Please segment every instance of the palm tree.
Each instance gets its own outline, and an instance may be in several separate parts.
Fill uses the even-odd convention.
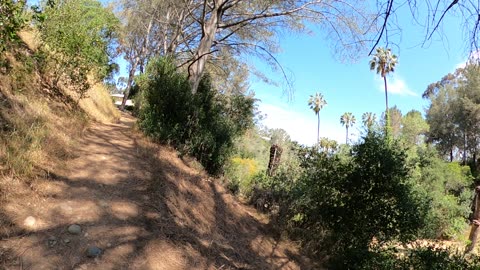
[[[394,72],[396,64],[398,63],[397,56],[393,54],[390,49],[383,48],[379,47],[376,51],[369,63],[370,67],[370,70],[376,70],[376,73],[381,75],[384,80],[385,95],[386,111],[386,123],[387,123],[386,127],[388,132],[389,127],[388,102],[388,94],[387,81],[386,77],[389,73]]]
[[[320,117],[319,113],[320,111],[327,103],[322,94],[317,92],[315,95],[310,95],[310,97],[308,101],[308,104],[313,111],[314,111],[317,116],[318,121],[317,130],[317,144],[319,141],[319,133],[320,121]]]
[[[364,112],[362,116],[362,121],[364,125],[367,129],[369,131],[370,131],[373,125],[376,121],[376,115],[374,113],[370,112]]]
[[[344,126],[346,127],[346,144],[348,144],[348,131],[349,127],[351,127],[356,123],[356,119],[354,115],[350,112],[345,112],[340,118],[340,123]]]

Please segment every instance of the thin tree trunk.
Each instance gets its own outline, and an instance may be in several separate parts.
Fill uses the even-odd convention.
[[[389,135],[390,123],[389,114],[388,97],[387,81],[386,76],[383,77],[384,81],[385,96],[386,112],[386,131],[387,135]]]
[[[464,131],[464,144],[463,148],[464,146],[463,153],[463,165],[466,165],[467,159],[467,134],[465,129]]]
[[[348,124],[346,127],[346,143],[348,146]]]
[[[319,133],[320,121],[320,117],[318,112],[317,117],[317,143],[319,143]]]
[[[136,70],[138,64],[139,58],[137,57],[135,61],[132,65],[130,69],[128,78],[127,82],[127,86],[124,92],[124,96],[122,100],[122,102],[120,106],[120,110],[124,111],[126,103],[128,99],[131,89],[133,83],[133,79],[135,74],[135,70]]]
[[[215,0],[213,4],[214,6],[209,18],[204,23],[202,26],[202,36],[197,50],[193,58],[193,62],[188,68],[189,81],[191,85],[191,90],[194,95],[196,93],[203,74],[208,57],[211,52],[211,48],[213,43],[215,39],[215,35],[217,31],[219,22],[221,18],[223,11],[221,8],[225,0]],[[208,3],[204,3],[205,7]],[[205,18],[205,13],[203,17]]]
[[[152,17],[149,22],[142,47],[136,57],[133,63],[129,72],[129,76],[127,84],[127,87],[124,93],[124,96],[120,108],[123,112],[124,109],[129,96],[135,74],[136,68],[137,68],[139,64],[141,64],[142,57],[144,57],[147,51],[150,44],[150,40],[149,36],[152,29],[153,23],[153,17]],[[143,72],[143,66],[142,68],[142,74]]]

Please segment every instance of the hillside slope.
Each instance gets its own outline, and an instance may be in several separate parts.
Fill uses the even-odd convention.
[[[39,178],[28,183],[11,179],[9,195],[0,200],[0,269],[311,269],[292,244],[280,241],[270,236],[266,221],[251,208],[241,204],[220,185],[183,159],[178,158],[175,151],[149,142],[131,128],[135,119],[124,114],[118,124],[93,124],[77,144],[74,157],[66,163],[68,168],[54,168],[46,178]],[[87,251],[88,247],[99,247],[102,252],[98,257],[90,258]],[[72,224],[80,225],[81,233],[69,231]]]

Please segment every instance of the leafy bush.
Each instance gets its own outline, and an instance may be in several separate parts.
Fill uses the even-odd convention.
[[[467,257],[460,253],[459,251],[451,249],[443,249],[432,246],[426,246],[400,252],[396,248],[382,249],[378,248],[364,253],[359,262],[346,267],[338,268],[341,269],[357,269],[368,270],[372,269],[383,270],[409,270],[413,269],[418,270],[429,270],[433,269],[450,270],[476,270],[480,269],[480,257],[477,255],[470,255]]]
[[[367,253],[373,238],[381,244],[395,239],[406,241],[416,236],[424,224],[428,203],[414,188],[414,184],[410,176],[411,169],[407,164],[405,152],[397,141],[388,140],[382,135],[371,132],[365,137],[363,142],[356,145],[348,152],[344,151],[340,154],[332,154],[313,148],[300,151],[305,174],[290,188],[288,201],[292,204],[287,209],[285,221],[291,222],[286,226],[295,232],[299,228],[308,232],[307,242],[314,241],[316,245],[330,246],[332,261],[340,269],[359,262]]]
[[[428,212],[426,225],[422,230],[421,236],[427,238],[441,238],[448,239],[455,238],[462,234],[467,224],[465,222],[471,210],[470,209],[471,198],[473,194],[471,187],[473,183],[473,179],[468,166],[462,166],[457,163],[448,163],[440,159],[434,149],[425,148],[419,150],[418,159],[416,163],[418,173],[415,178],[417,189],[425,195],[422,195],[430,201],[430,206]]]
[[[177,71],[171,59],[160,58],[150,61],[146,71],[136,80],[140,90],[139,94],[136,100],[140,127],[150,136],[162,142],[170,144],[180,149],[181,153],[193,155],[206,169],[210,174],[217,174],[221,172],[232,151],[234,139],[240,135],[253,124],[253,98],[241,95],[220,95],[212,87],[208,75],[203,78],[196,94],[192,94],[188,80],[186,75]]]
[[[47,51],[49,55],[48,65],[53,76],[53,86],[57,86],[59,80],[66,80],[82,97],[90,87],[88,76],[95,76],[95,79],[101,80],[112,73],[117,66],[111,62],[116,52],[113,45],[116,39],[116,31],[119,25],[119,21],[111,11],[103,7],[101,2],[94,0],[65,0],[54,4],[48,1],[43,10],[45,19],[39,20],[37,25],[44,43],[42,50]]]
[[[234,193],[238,192],[245,196],[250,196],[254,186],[254,177],[259,171],[258,165],[255,160],[250,158],[245,158],[235,157],[230,160],[225,173],[229,177],[228,182],[228,186],[230,190]]]
[[[17,32],[24,26],[25,20],[22,16],[23,9],[25,5],[26,0],[0,0],[0,53],[4,52],[12,42],[18,41],[19,39]]]

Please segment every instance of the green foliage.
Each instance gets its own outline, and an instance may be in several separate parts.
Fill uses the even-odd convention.
[[[368,253],[369,246],[374,237],[380,244],[396,239],[405,241],[413,238],[424,224],[428,203],[414,188],[414,184],[410,176],[411,169],[408,165],[405,152],[399,142],[390,140],[371,131],[364,140],[350,149],[333,155],[319,150],[318,148],[300,149],[301,165],[304,171],[298,181],[289,181],[285,178],[279,181],[283,187],[284,194],[283,199],[284,206],[280,206],[285,225],[290,231],[297,232],[301,231],[304,239],[308,235],[308,243],[324,247],[328,245],[335,262],[343,262],[343,267],[351,265],[364,253]]]
[[[17,32],[23,27],[25,23],[25,19],[22,15],[23,9],[25,5],[26,0],[0,0],[0,53],[2,53],[13,43],[17,42],[19,39]]]
[[[412,146],[415,145],[419,145],[424,142],[423,136],[429,131],[429,127],[427,123],[423,118],[420,112],[415,110],[411,110],[405,115],[402,120],[402,138],[407,144]]]
[[[206,168],[209,173],[216,174],[220,173],[231,155],[234,139],[244,133],[253,123],[253,98],[241,95],[220,95],[212,88],[208,77],[203,78],[196,94],[192,94],[186,75],[177,71],[171,59],[161,58],[152,60],[147,67],[146,73],[140,75],[137,81],[140,91],[136,101],[138,109],[139,125],[148,135],[162,142],[168,143],[177,147],[184,153],[193,155]]]
[[[226,169],[225,174],[228,178],[228,188],[234,193],[238,192],[245,196],[250,196],[254,186],[254,177],[260,170],[256,161],[250,158],[246,158],[234,157],[230,161]]]
[[[397,248],[380,249],[378,247],[361,255],[356,263],[346,267],[333,265],[333,269],[359,269],[368,270],[372,269],[381,270],[429,270],[433,269],[452,270],[475,270],[480,269],[480,257],[473,255],[467,258],[457,250],[437,248],[431,245],[428,246],[415,248],[411,250],[405,250],[401,256]]]
[[[471,202],[472,191],[470,187],[473,183],[473,179],[469,166],[462,166],[457,163],[448,163],[440,159],[434,149],[430,148],[419,149],[417,168],[419,174],[415,175],[416,187],[430,202],[430,208],[428,212],[426,225],[422,230],[421,236],[428,238],[455,238],[462,234],[466,226],[466,220],[469,214],[470,210],[469,206]]]
[[[410,170],[407,165],[405,152],[396,141],[391,142],[380,135],[370,133],[363,142],[353,147],[353,163],[349,167],[345,176],[340,179],[339,183],[335,183],[335,192],[340,200],[333,205],[334,215],[328,219],[327,224],[334,233],[334,237],[338,239],[340,254],[344,252],[367,250],[370,243],[374,237],[381,243],[396,239],[404,241],[412,239],[423,225],[425,213],[426,203],[413,188],[413,184],[409,176]],[[349,258],[344,258],[346,264]]]
[[[119,21],[111,11],[104,8],[98,0],[62,0],[53,5],[49,4],[44,7],[43,14],[46,19],[39,20],[38,25],[44,45],[42,49],[50,53],[49,61],[54,77],[54,87],[62,79],[70,83],[77,91],[82,96],[90,86],[88,76],[93,76],[97,79],[103,79],[115,70],[116,65],[110,62],[115,55],[114,44],[116,37],[116,31],[119,25]]]

